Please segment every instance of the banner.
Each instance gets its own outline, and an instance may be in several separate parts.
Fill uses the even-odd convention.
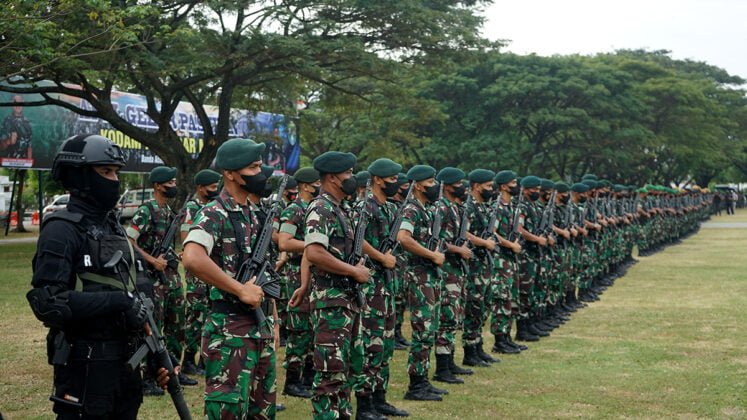
[[[11,107],[0,107],[0,166],[7,167],[39,169],[50,169],[55,155],[64,140],[78,134],[98,134],[109,138],[121,147],[127,159],[124,172],[149,172],[153,167],[164,164],[161,159],[140,143],[114,128],[104,120],[83,116],[59,106],[43,106],[23,107],[24,103],[43,100],[38,94],[19,95],[0,92],[0,102],[11,102],[19,104]],[[274,166],[278,174],[296,171],[300,162],[300,147],[296,121],[279,114],[231,109],[229,138],[249,138],[266,144],[264,159],[266,164]],[[193,106],[187,102],[180,102],[172,118],[171,125],[178,135],[182,144],[174,146],[184,147],[195,159],[203,148],[204,132]],[[147,105],[146,98],[139,95],[114,91],[111,96],[112,104],[118,115],[132,125],[153,132],[157,131],[157,126],[146,113]],[[92,110],[91,104],[82,99],[65,95],[52,95],[56,98],[70,103],[82,109]],[[205,110],[213,125],[217,122],[218,108],[214,106],[204,106]]]

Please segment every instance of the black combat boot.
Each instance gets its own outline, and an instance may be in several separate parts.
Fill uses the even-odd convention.
[[[198,381],[189,377],[181,371],[178,375],[179,383],[184,386],[194,386],[198,384]]]
[[[386,417],[377,412],[374,407],[371,395],[366,395],[356,394],[357,406],[355,420],[385,420]]]
[[[425,377],[420,375],[410,375],[410,383],[404,397],[405,400],[427,401],[443,401],[441,396],[430,391],[430,385]]]
[[[143,396],[164,396],[164,390],[158,386],[153,377],[149,373],[144,373],[144,377],[142,383]]]
[[[427,384],[429,392],[430,392],[437,395],[448,395],[449,391],[445,389],[438,388],[428,381],[427,377],[425,377],[425,381]]]
[[[520,348],[512,346],[508,341],[505,334],[495,334],[495,343],[491,351],[506,354],[517,354],[521,352]]]
[[[546,337],[550,335],[546,330],[539,327],[537,323],[537,319],[534,316],[526,321],[527,323],[527,328],[528,332],[538,337]]]
[[[396,328],[395,333],[395,343],[399,343],[402,346],[408,347],[412,344],[407,340],[406,340],[401,331],[401,325]]]
[[[514,342],[511,336],[511,334],[510,329],[505,336],[505,338],[508,344],[520,350],[520,351],[524,351],[528,349],[528,346],[518,343]]]
[[[486,367],[490,365],[481,359],[477,352],[476,345],[464,345],[464,356],[462,364],[467,366]]]
[[[474,372],[470,369],[463,368],[457,365],[454,360],[454,353],[453,349],[451,353],[449,356],[449,366],[450,370],[453,374],[460,375],[472,375]]]
[[[529,319],[517,320],[517,332],[516,339],[522,341],[532,342],[539,341],[539,337],[531,332],[529,328]]]
[[[197,366],[194,361],[195,359],[195,353],[191,352],[185,352],[184,361],[182,365],[181,372],[188,375],[197,375],[201,376],[205,374],[205,371]]]
[[[484,351],[483,346],[483,342],[481,341],[480,343],[476,345],[476,351],[479,358],[485,362],[490,363],[488,364],[496,363],[500,363],[501,360],[493,357]]]
[[[436,371],[433,377],[433,380],[446,383],[453,384],[460,384],[464,383],[464,380],[455,376],[450,370],[449,361],[450,355],[446,354],[436,354]]]
[[[376,411],[386,416],[404,417],[408,417],[409,415],[408,411],[401,410],[388,403],[386,400],[386,391],[382,390],[376,390],[373,394],[373,404]]]
[[[286,372],[286,379],[282,394],[302,398],[310,398],[313,396],[309,391],[301,382],[301,373],[300,369],[293,368],[295,369],[288,369]]]
[[[313,362],[312,358],[307,358],[305,361],[301,381],[301,385],[307,389],[307,390],[311,391],[313,384],[315,373]]]

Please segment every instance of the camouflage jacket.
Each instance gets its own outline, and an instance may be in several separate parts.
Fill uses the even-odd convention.
[[[185,203],[184,215],[180,227],[180,232],[188,232],[191,226],[194,221],[196,215],[199,211],[204,205],[196,199],[191,199]]]
[[[153,254],[165,235],[172,221],[175,216],[169,206],[164,207],[160,207],[155,199],[153,199],[139,206],[134,215],[131,224],[127,229],[127,235],[134,240],[140,248],[154,257],[159,257]]]
[[[1,128],[0,129],[0,138],[5,139],[10,137],[12,133],[16,133],[17,137],[15,144],[11,145],[6,149],[5,153],[8,157],[19,158],[23,158],[27,157],[27,150],[32,144],[32,130],[30,122],[22,115],[18,116],[11,113],[4,120]]]
[[[487,229],[490,220],[492,209],[493,209],[490,203],[473,201],[463,210],[468,212],[468,216],[469,226],[468,231],[475,236],[482,237],[483,232]],[[475,247],[473,250],[476,256],[481,259],[487,258],[487,250],[482,247]]]
[[[366,203],[369,217],[364,238],[372,247],[379,249],[384,238],[389,235],[391,226],[396,214],[397,206],[391,202],[378,203],[374,197],[369,200],[363,201],[358,201],[353,211],[353,220],[358,220],[362,210],[364,203]],[[385,282],[386,278],[384,268],[377,264],[374,268],[372,277],[370,281],[362,286],[366,295],[385,295]]]
[[[304,241],[305,221],[305,216],[309,203],[302,200],[299,196],[296,200],[290,203],[280,214],[278,221],[279,227],[278,232],[292,235],[294,239]],[[282,269],[284,274],[288,280],[288,296],[299,287],[301,282],[300,269],[302,253],[288,253],[289,260]],[[309,298],[308,293],[298,308],[289,308],[288,311],[299,311],[308,312],[310,309]]]
[[[519,208],[520,214],[520,225],[529,232],[536,235],[539,228],[542,211],[538,203],[540,201],[532,202],[527,200],[522,202]],[[537,252],[539,249],[536,243],[527,241],[525,246],[528,251]]]
[[[431,232],[433,217],[433,213],[427,209],[416,199],[412,199],[404,205],[401,210],[403,213],[403,220],[400,229],[410,232],[413,238],[423,247],[427,247],[432,231]],[[407,253],[408,257],[408,262],[417,257],[411,254]]]
[[[198,212],[186,238],[185,243],[193,242],[202,245],[213,262],[217,265],[230,277],[235,278],[242,261],[239,261],[243,253],[243,259],[250,258],[252,251],[252,245],[258,235],[260,227],[255,213],[257,209],[250,201],[243,205],[239,205],[224,188],[220,193],[218,199],[207,204]],[[260,329],[254,316],[247,311],[234,312],[222,315],[219,322],[224,322],[224,333],[229,336],[256,338],[270,338],[271,334],[267,334]],[[234,295],[211,286],[208,295],[211,302],[222,301],[236,304],[238,300]],[[245,234],[243,240],[239,243],[229,217],[228,211],[238,213],[241,224],[240,228]]]
[[[324,192],[310,203],[306,214],[304,236],[305,247],[314,244],[322,245],[333,257],[345,261],[352,250],[354,233],[351,221],[346,213],[330,194]],[[352,281],[341,276],[326,272],[312,265],[311,270],[312,280],[311,303],[313,309],[320,309],[331,307],[343,307],[354,310],[358,309],[353,295],[347,286],[352,285]]]

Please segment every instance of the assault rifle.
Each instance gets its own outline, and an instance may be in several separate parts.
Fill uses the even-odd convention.
[[[436,204],[433,218],[431,226],[431,235],[427,242],[426,246],[429,250],[437,252],[443,252],[443,242],[440,237],[440,233],[442,228],[442,216],[437,207],[441,200],[442,199],[444,184],[440,183],[438,198],[435,203]],[[443,272],[440,267],[436,266],[435,265],[438,276],[442,278]]]
[[[397,240],[397,235],[400,229],[404,215],[402,211],[398,211],[396,216],[389,228],[389,233],[379,245],[378,251],[384,254],[391,251],[393,255],[399,244]],[[402,204],[402,208],[411,199],[415,183],[411,182],[408,192]],[[393,278],[392,269],[385,269],[385,274],[387,278],[387,282],[391,282]]]
[[[117,250],[109,261],[105,263],[104,268],[111,269],[118,275],[126,290],[133,290],[132,296],[147,308],[147,319],[146,324],[150,331],[140,338],[143,343],[131,357],[127,363],[128,368],[133,371],[139,367],[142,361],[147,355],[151,355],[158,366],[167,370],[169,378],[167,389],[180,419],[185,420],[191,420],[191,415],[182,391],[182,387],[179,382],[178,375],[175,371],[171,357],[168,352],[153,316],[154,305],[153,301],[137,290],[135,282],[132,278],[129,265],[124,258],[122,250]],[[124,270],[119,268],[124,265]]]
[[[192,196],[185,201],[185,203],[180,210],[174,217],[170,223],[168,228],[164,236],[154,250],[152,255],[157,258],[164,254],[167,261],[167,266],[173,269],[178,268],[178,257],[175,252],[173,247],[176,234],[180,227],[181,221],[185,214],[187,203],[191,200]],[[162,285],[168,284],[168,280],[165,275],[164,271],[154,270],[157,276]]]
[[[288,175],[284,175],[279,186],[278,193],[274,200],[270,202],[268,211],[258,237],[254,244],[251,257],[243,261],[239,267],[236,279],[243,285],[255,277],[255,285],[260,286],[265,294],[277,300],[281,298],[281,289],[279,279],[267,257],[268,251],[272,241],[273,222],[280,212],[280,204],[288,179]],[[258,325],[263,326],[266,321],[265,311],[271,310],[269,299],[262,302],[259,308],[253,309]],[[235,221],[231,220],[235,230],[238,228]]]
[[[519,194],[514,212],[511,228],[509,235],[509,241],[514,242],[518,240],[520,235],[519,236],[520,218],[521,214],[520,212],[520,208],[524,198],[523,193],[523,187],[520,187]]]
[[[495,239],[496,237],[494,230],[496,223],[498,215],[499,206],[499,202],[500,198],[496,197],[493,204],[493,209],[491,213],[491,217],[483,230],[480,235],[481,239]],[[492,267],[494,267],[494,258],[491,251],[486,249],[485,254],[488,260],[488,264]]]
[[[461,217],[458,235],[455,241],[454,245],[460,247],[468,243],[467,240],[467,236],[469,220],[468,215],[468,206],[472,205],[472,201],[473,199],[472,194],[468,194],[468,198],[463,207],[463,211]],[[468,273],[469,267],[466,260],[460,257],[459,256],[460,265],[464,273]]]
[[[554,207],[557,191],[553,190],[550,199],[545,207],[543,211],[538,231],[541,235],[544,234],[551,234],[552,230],[554,215]]]
[[[355,229],[352,251],[346,262],[351,265],[357,265],[362,259],[367,260],[363,252],[363,246],[365,239],[365,234],[370,216],[368,208],[368,202],[373,199],[371,196],[371,180],[369,179],[366,184],[366,189],[364,195],[364,199]],[[355,279],[349,278],[350,286],[354,293],[358,306],[361,307],[365,304],[365,300],[359,284]]]

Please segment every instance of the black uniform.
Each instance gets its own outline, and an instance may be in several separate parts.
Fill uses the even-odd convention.
[[[136,348],[138,331],[142,331],[142,318],[133,315],[133,300],[130,290],[112,270],[102,267],[117,250],[121,250],[126,261],[135,269],[143,265],[137,260],[132,264],[134,256],[124,232],[112,212],[104,212],[73,195],[66,212],[56,213],[47,218],[43,224],[33,264],[33,288],[27,296],[36,316],[51,328],[47,337],[49,363],[54,365],[54,387],[51,399],[54,403],[54,411],[62,418],[136,418],[142,399],[142,383],[140,370],[130,371],[125,364]]]

